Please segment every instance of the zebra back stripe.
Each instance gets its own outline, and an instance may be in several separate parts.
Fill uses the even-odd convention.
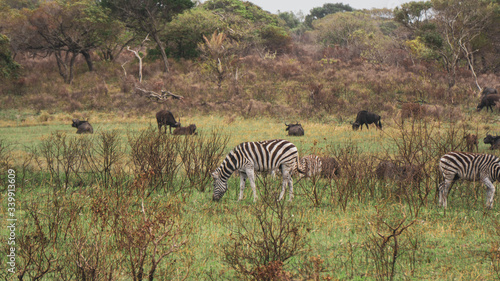
[[[439,166],[445,178],[453,177],[457,176],[467,180],[479,180],[481,176],[487,177],[494,182],[497,178],[497,174],[500,169],[500,159],[494,155],[486,154],[479,154],[460,152],[449,152],[441,157]]]

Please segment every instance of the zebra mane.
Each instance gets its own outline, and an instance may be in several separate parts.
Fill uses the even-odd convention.
[[[227,155],[221,164],[215,171],[218,175],[221,180],[226,181],[230,178],[230,176],[239,168],[235,165],[239,162],[235,160],[237,159],[237,157],[234,149],[227,154]]]

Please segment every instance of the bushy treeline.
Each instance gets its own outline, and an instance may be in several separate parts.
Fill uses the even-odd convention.
[[[468,1],[438,1],[406,3],[394,10],[370,10],[356,11],[344,4],[329,4],[313,9],[304,21],[293,13],[269,14],[251,3],[234,0],[212,0],[196,6],[190,1],[161,1],[165,5],[157,5],[158,1],[143,1],[142,11],[134,1],[111,0],[101,1],[28,1],[19,3],[5,0],[1,10],[4,19],[0,23],[0,32],[8,36],[14,60],[21,65],[21,72],[1,85],[3,104],[12,108],[74,112],[92,110],[109,110],[145,113],[156,109],[148,100],[140,100],[133,94],[136,86],[155,91],[168,90],[184,97],[183,102],[169,101],[166,106],[175,106],[184,112],[235,114],[246,117],[266,115],[278,118],[285,116],[302,118],[333,116],[341,120],[356,113],[361,108],[379,112],[388,117],[395,117],[403,102],[417,102],[443,106],[448,116],[458,114],[451,106],[466,110],[478,102],[472,95],[485,87],[495,87],[499,84],[496,75],[498,64],[496,38],[500,35],[495,23],[499,18],[495,3]],[[19,70],[11,64],[8,73]]]

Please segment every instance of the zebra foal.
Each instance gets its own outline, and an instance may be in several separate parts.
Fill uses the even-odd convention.
[[[228,189],[227,182],[233,172],[238,170],[240,174],[240,189],[239,200],[243,199],[243,192],[245,188],[245,182],[248,177],[253,192],[254,202],[257,200],[255,181],[255,172],[269,172],[277,168],[281,169],[283,179],[281,192],[278,200],[282,199],[284,195],[287,184],[289,188],[289,200],[291,201],[293,197],[293,181],[291,175],[291,171],[296,165],[300,166],[298,154],[296,146],[292,143],[285,140],[278,139],[276,140],[271,140],[255,142],[245,142],[240,144],[230,151],[222,163],[212,174],[214,181],[214,187],[213,200],[218,201]],[[300,169],[297,170],[301,173],[305,173]]]
[[[439,186],[439,204],[446,209],[447,205],[447,199],[448,193],[455,181],[461,178],[470,181],[474,181],[479,180],[483,182],[486,187],[486,208],[492,208],[495,189],[494,182],[500,179],[500,159],[494,155],[486,154],[480,154],[461,152],[449,152],[442,156],[439,163],[439,168],[443,175],[444,181]]]

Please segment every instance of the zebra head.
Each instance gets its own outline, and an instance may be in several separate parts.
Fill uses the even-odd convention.
[[[219,201],[227,190],[227,180],[225,180],[221,179],[220,174],[219,175],[220,171],[219,169],[216,169],[216,171],[212,173],[212,176],[214,180],[214,186],[213,201]]]

